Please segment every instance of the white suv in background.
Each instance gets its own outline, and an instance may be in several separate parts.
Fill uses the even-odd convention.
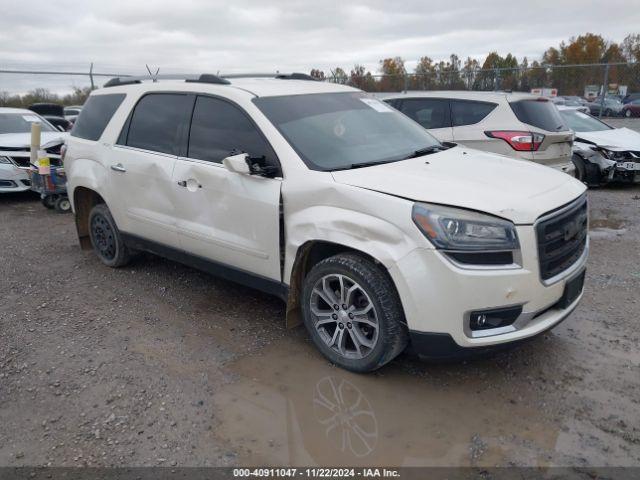
[[[574,176],[575,168],[572,162],[572,151],[573,133],[567,126],[554,105],[549,99],[525,93],[457,91],[410,91],[399,93],[376,95],[414,120],[427,129],[441,141],[459,143],[469,147],[531,161],[555,168]]]
[[[588,244],[585,186],[568,175],[544,167],[457,146],[445,145],[399,111],[355,88],[314,81],[304,75],[294,74],[267,78],[237,78],[208,75],[182,80],[161,78],[152,83],[134,79],[113,80],[92,93],[79,116],[67,145],[65,164],[81,247],[92,248],[103,263],[114,268],[124,265],[135,251],[150,251],[278,296],[287,302],[287,325],[304,323],[318,349],[334,363],[354,371],[371,371],[390,361],[409,344],[424,357],[443,357],[493,348],[538,335],[567,317],[581,299]]]

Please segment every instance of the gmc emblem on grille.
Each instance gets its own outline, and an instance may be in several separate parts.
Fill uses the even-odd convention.
[[[570,222],[564,225],[563,232],[563,237],[566,242],[576,236],[580,229],[580,225],[579,218],[575,220]]]

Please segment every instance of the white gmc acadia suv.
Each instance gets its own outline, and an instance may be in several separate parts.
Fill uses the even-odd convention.
[[[371,371],[390,361],[409,345],[423,357],[438,358],[491,349],[531,337],[553,327],[570,314],[581,298],[588,247],[586,187],[569,175],[541,166],[438,141],[422,127],[384,103],[350,87],[314,81],[302,74],[258,77],[204,75],[191,78],[157,78],[154,83],[135,79],[113,79],[89,97],[67,142],[65,164],[81,247],[94,249],[101,262],[112,267],[123,266],[135,251],[150,251],[281,297],[287,304],[287,326],[304,323],[318,349],[333,362],[352,371]]]

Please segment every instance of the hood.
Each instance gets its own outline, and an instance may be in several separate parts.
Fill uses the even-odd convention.
[[[28,132],[26,133],[0,134],[0,149],[9,149],[13,150],[22,149],[29,149],[31,141],[31,134]],[[60,132],[41,132],[41,146],[46,148],[56,144],[63,143],[68,136],[68,133]]]
[[[640,133],[627,128],[617,128],[615,129],[591,132],[576,132],[576,140],[579,141],[582,139],[595,144],[599,147],[603,147],[609,150],[616,151],[640,151]]]
[[[519,160],[466,148],[455,147],[445,151],[413,159],[358,169],[331,172],[337,182],[393,195],[413,200],[471,209],[492,214],[512,221],[517,224],[531,224],[543,214],[570,202],[580,196],[586,189],[583,184],[565,173],[525,160]]]

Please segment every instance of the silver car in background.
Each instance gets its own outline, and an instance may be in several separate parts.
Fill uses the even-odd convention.
[[[380,98],[420,124],[441,141],[458,143],[476,149],[505,155],[513,158],[532,161],[574,175],[575,168],[572,162],[572,151],[573,133],[566,125],[554,104],[546,98],[525,93],[455,91],[410,91],[399,93],[377,94]]]

